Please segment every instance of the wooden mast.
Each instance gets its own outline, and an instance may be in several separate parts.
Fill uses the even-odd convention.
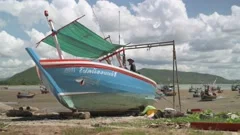
[[[47,20],[52,32],[52,36],[54,40],[58,54],[60,59],[63,59],[63,57],[61,49],[58,41],[57,37],[56,33],[57,35],[57,31],[55,30],[51,19],[48,19],[48,11],[46,10],[45,9],[44,14]]]

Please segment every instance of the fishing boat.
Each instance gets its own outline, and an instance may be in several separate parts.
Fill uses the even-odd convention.
[[[211,95],[201,94],[201,100],[204,101],[212,101],[216,99],[217,97],[217,95],[215,94]]]
[[[204,101],[212,101],[216,99],[217,98],[217,94],[214,92],[210,90],[212,89],[209,89],[209,86],[207,87],[206,88],[204,91],[201,91],[201,100]]]
[[[176,94],[176,92],[174,92],[173,87],[173,85],[169,84],[171,85],[163,85],[160,90],[161,90],[164,95],[167,96],[175,96]]]
[[[57,30],[54,29],[51,19],[48,19],[48,12],[44,11],[45,15],[48,21],[52,31],[53,32],[38,43],[43,42],[51,46],[56,47],[59,57],[58,59],[40,59],[39,57],[32,48],[26,48],[28,53],[36,64],[38,70],[39,76],[41,80],[48,90],[50,90],[59,102],[64,106],[74,111],[100,112],[123,111],[127,111],[132,109],[136,109],[143,105],[150,105],[154,103],[156,99],[157,86],[156,82],[138,73],[130,71],[124,68],[124,63],[121,62],[120,53],[125,54],[124,46],[110,43],[77,21],[79,18],[75,20],[63,27]],[[62,51],[81,58],[82,59],[64,59],[61,51]],[[115,56],[121,66],[115,66],[110,63],[109,58]],[[108,63],[102,63],[102,61],[106,61]]]
[[[41,94],[45,94],[49,93],[49,92],[45,86],[44,85],[40,85],[40,88]]]
[[[19,92],[18,91],[17,98],[21,99],[19,98],[32,98],[36,95],[35,94],[31,93],[25,93]]]
[[[201,95],[201,93],[197,90],[193,93],[193,97],[200,97]]]
[[[191,86],[189,89],[189,92],[195,92],[196,91],[192,85]]]
[[[239,91],[240,89],[240,84],[232,84],[231,89],[233,91]]]

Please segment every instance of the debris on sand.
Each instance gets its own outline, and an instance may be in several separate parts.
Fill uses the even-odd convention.
[[[30,117],[34,114],[33,113],[39,110],[38,108],[29,106],[25,106],[23,107],[19,107],[19,109],[14,109],[14,108],[7,110],[6,115],[9,117]]]
[[[31,117],[32,115],[33,114],[29,111],[23,110],[17,110],[14,109],[10,110],[5,114],[9,117]]]

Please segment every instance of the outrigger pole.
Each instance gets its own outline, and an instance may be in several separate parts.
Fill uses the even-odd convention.
[[[44,15],[45,15],[49,25],[51,29],[52,33],[47,36],[38,42],[35,44],[37,44],[36,49],[42,41],[50,36],[51,36],[55,39],[54,40],[57,50],[58,54],[60,59],[63,59],[63,56],[61,50],[60,45],[58,41],[57,36],[58,31],[62,29],[76,21],[84,17],[86,15],[81,15],[83,16],[79,17],[66,25],[62,27],[57,30],[55,30],[51,19],[48,19],[48,12],[47,10],[44,11]]]
[[[55,44],[57,49],[58,54],[60,59],[63,59],[63,57],[60,46],[58,41],[57,37],[56,33],[57,35],[57,31],[55,30],[51,19],[48,19],[48,11],[46,10],[45,9],[44,14],[47,20],[52,32],[52,36],[54,39]]]
[[[175,46],[175,42],[174,40],[172,41],[162,42],[148,43],[142,44],[128,45],[123,47],[123,54],[125,59],[125,50],[137,49],[146,48],[151,49],[149,48],[158,47],[169,46],[173,46],[173,83],[172,81],[173,85],[173,93],[177,93],[175,91],[175,80],[176,79],[178,94],[178,98],[179,100],[180,112],[182,108],[181,107],[181,101],[179,87],[178,73],[177,64],[176,53]],[[173,94],[173,107],[175,110],[175,94]],[[176,78],[175,78],[175,74],[176,74]]]

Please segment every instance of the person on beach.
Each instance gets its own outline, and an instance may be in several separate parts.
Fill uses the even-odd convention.
[[[129,58],[131,59],[127,59],[127,60],[129,63],[130,67],[130,71],[136,72],[136,66],[133,59]]]
[[[147,117],[156,118],[154,119],[159,118],[163,117],[163,112],[161,110],[157,109],[153,106],[149,105],[145,106],[147,107],[143,106],[139,106],[141,107],[139,108],[141,112],[139,115],[142,116],[146,115]]]
[[[210,87],[211,86],[207,85],[205,91],[205,95],[210,96],[211,96],[210,93]]]

